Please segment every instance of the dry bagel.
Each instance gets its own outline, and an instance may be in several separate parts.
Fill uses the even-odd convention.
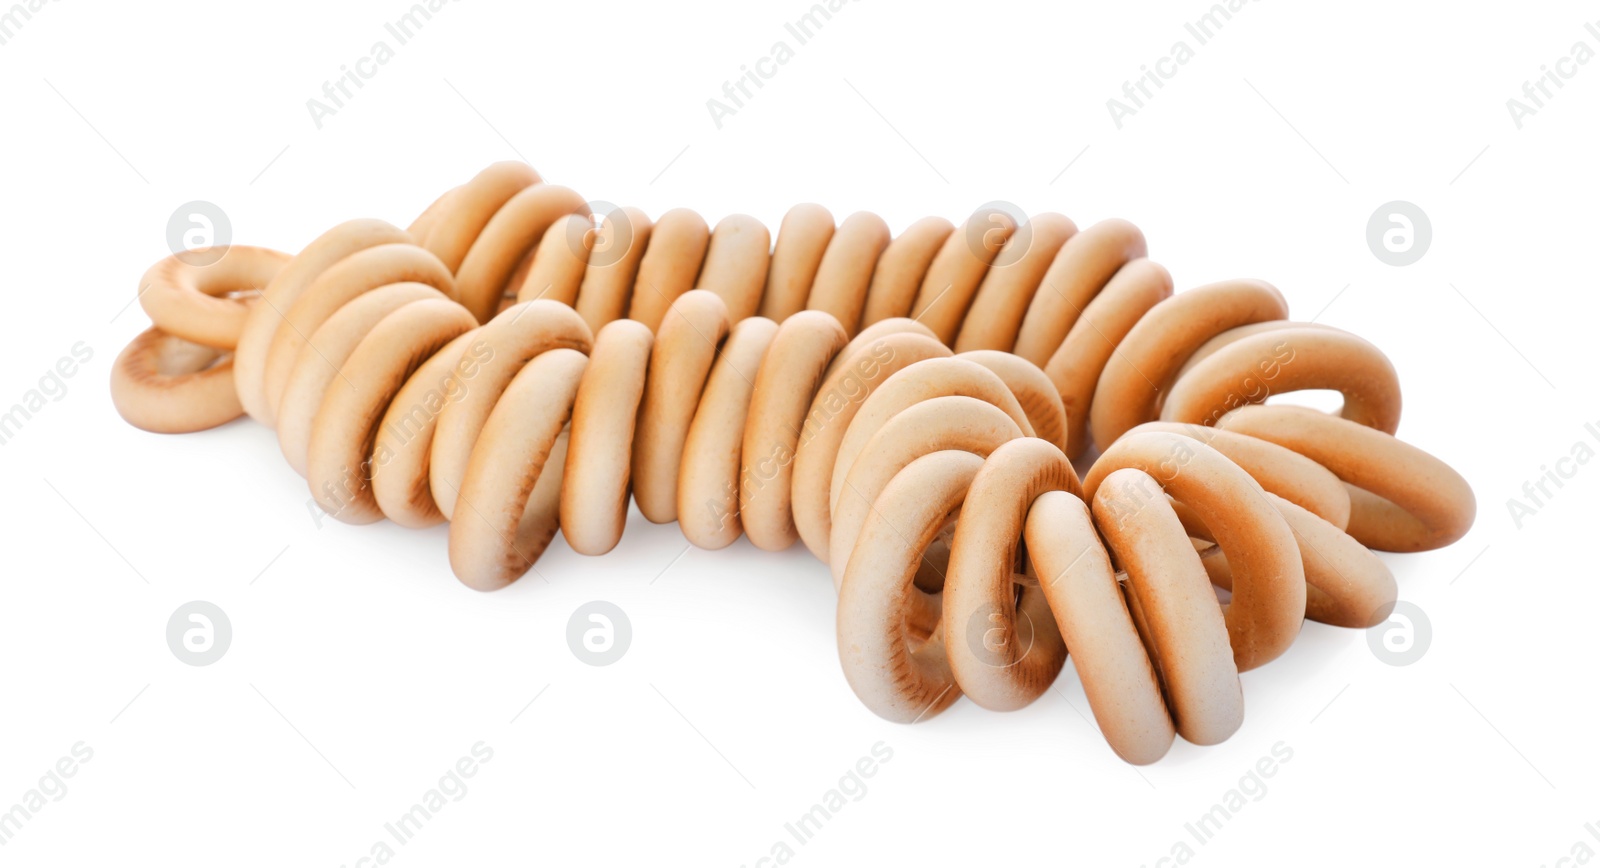
[[[966,694],[988,708],[1016,709],[1036,699],[1070,658],[1111,748],[1130,763],[1156,761],[1179,735],[1202,745],[1226,739],[1243,719],[1239,673],[1281,655],[1307,618],[1355,628],[1382,622],[1398,596],[1392,573],[1369,548],[1414,552],[1459,540],[1476,516],[1471,487],[1443,462],[1394,438],[1402,403],[1395,369],[1376,347],[1337,329],[1292,322],[1281,292],[1257,280],[1226,281],[1179,293],[1135,226],[1113,218],[1081,230],[1065,216],[980,209],[958,228],[941,217],[916,221],[897,237],[869,211],[840,222],[818,204],[792,208],[774,236],[756,217],[734,214],[711,227],[694,211],[611,208],[604,214],[521,163],[496,163],[438,198],[404,230],[371,218],[338,224],[293,256],[236,246],[209,267],[170,257],[148,270],[139,298],[156,326],[133,339],[112,368],[112,401],[130,423],[155,432],[199,431],[246,413],[274,428],[284,453],[328,515],[354,524],[388,518],[415,528],[449,521],[449,564],[467,587],[499,589],[529,571],[559,530],[580,554],[604,554],[621,540],[630,494],[648,521],[679,521],[692,544],[719,549],[745,534],[761,549],[782,549],[800,540],[830,568],[838,587],[837,641],[847,682],[873,712],[895,721],[927,720]],[[1346,399],[1339,416],[1261,401],[1295,389],[1338,389]],[[1100,452],[1080,483],[1069,459]],[[1232,590],[1221,606],[1212,585]]]

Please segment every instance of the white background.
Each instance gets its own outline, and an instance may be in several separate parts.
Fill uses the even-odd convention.
[[[319,131],[305,103],[387,34],[406,3],[64,2],[47,4],[1,47],[0,234],[5,278],[0,406],[10,407],[80,340],[94,357],[0,452],[5,595],[0,606],[0,809],[10,806],[80,740],[94,756],[0,851],[4,864],[351,865],[477,741],[494,750],[468,788],[393,857],[402,865],[754,863],[785,839],[797,864],[1151,864],[1185,840],[1196,864],[1561,864],[1600,818],[1594,745],[1597,467],[1585,467],[1519,528],[1505,505],[1600,423],[1594,371],[1597,61],[1588,64],[1518,130],[1505,103],[1581,40],[1598,50],[1596,4],[1249,4],[1119,131],[1105,103],[1182,38],[1205,2],[1045,4],[850,3],[804,47],[784,30],[806,3],[451,3]],[[449,574],[444,531],[316,524],[270,430],[245,420],[193,436],[151,436],[121,422],[107,396],[112,359],[148,322],[132,298],[180,203],[208,199],[231,215],[234,241],[294,251],[339,220],[373,215],[403,226],[439,193],[493,161],[519,157],[594,200],[777,220],[796,201],[880,212],[897,231],[925,213],[956,219],[996,198],[1090,222],[1117,215],[1138,223],[1181,289],[1230,276],[1261,276],[1285,290],[1295,315],[1357,331],[1390,354],[1406,387],[1401,436],[1452,462],[1476,488],[1480,518],[1466,539],[1440,552],[1384,558],[1432,624],[1432,645],[1414,666],[1386,666],[1361,633],[1311,624],[1283,658],[1245,676],[1246,722],[1222,747],[1176,746],[1161,763],[1137,770],[1114,758],[1095,729],[1075,673],[1024,711],[999,715],[966,703],[912,728],[877,720],[851,694],[837,664],[829,574],[804,551],[688,550],[676,526],[649,526],[635,512],[617,552],[587,560],[557,541],[532,575],[494,595],[467,591]],[[632,618],[634,645],[617,665],[593,669],[567,651],[566,618],[594,598],[616,602]],[[168,615],[195,598],[217,602],[232,618],[233,647],[208,668],[181,664],[164,644]],[[1374,209],[1400,198],[1432,217],[1432,248],[1409,268],[1380,264],[1364,239]],[[784,831],[880,741],[893,751],[866,789],[802,847]],[[1278,743],[1293,751],[1266,789],[1202,846],[1184,831]],[[796,55],[719,131],[705,103],[782,39]]]

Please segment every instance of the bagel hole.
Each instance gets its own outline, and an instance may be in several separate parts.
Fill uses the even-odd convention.
[[[1015,550],[1015,556],[1012,566],[1012,581],[1018,592],[1018,600],[1023,589],[1027,587],[1040,587],[1037,569],[1028,553],[1025,539],[1018,539]]]
[[[1197,551],[1201,544],[1209,545],[1215,543],[1215,538],[1198,513],[1179,500],[1172,498],[1169,494],[1168,498],[1173,510],[1189,537],[1197,542]]]
[[[155,356],[155,370],[162,377],[175,377],[206,372],[232,356],[230,352],[194,343],[169,334],[161,343]]]
[[[950,555],[956,526],[960,513],[959,507],[947,516],[944,523],[921,555],[913,585],[919,590],[930,595],[942,592],[949,567]]]
[[[1231,600],[1231,573],[1226,556],[1212,534],[1198,514],[1180,501],[1171,500],[1173,508],[1188,535],[1217,595],[1219,603],[1225,605]]]
[[[1219,604],[1225,605],[1231,601],[1232,574],[1230,566],[1221,547],[1208,539],[1191,537],[1192,542],[1210,581]]]
[[[1269,394],[1265,402],[1269,405],[1284,406],[1303,406],[1337,415],[1343,409],[1344,397],[1340,391],[1329,389],[1303,389],[1279,394]]]
[[[909,648],[916,649],[926,644],[940,626],[942,618],[942,601],[939,597],[922,593],[913,586],[906,589],[906,612],[902,625],[903,636]]]

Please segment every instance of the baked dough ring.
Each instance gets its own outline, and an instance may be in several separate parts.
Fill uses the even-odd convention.
[[[1124,337],[1101,371],[1089,417],[1093,441],[1103,449],[1138,424],[1158,419],[1160,397],[1169,388],[1185,362],[1214,337],[1239,326],[1288,318],[1288,305],[1277,288],[1259,280],[1232,280],[1207,285],[1180,292],[1148,311]]]
[[[931,260],[921,282],[912,310],[912,317],[927,326],[942,344],[953,344],[981,283],[995,259],[1018,226],[1005,211],[980,209],[947,236]]]
[[[841,368],[850,363],[860,361],[858,354],[865,348],[876,346],[891,335],[910,334],[920,335],[937,342],[937,339],[929,328],[916,320],[905,318],[893,318],[879,322],[862,330],[849,339],[843,350],[834,355],[824,373],[824,382],[833,377]]]
[[[185,260],[186,255],[206,262],[215,251],[215,247],[166,257],[147,270],[140,283],[139,302],[156,327],[183,340],[218,349],[234,349],[254,301],[250,293],[263,289],[291,259],[288,254],[270,249],[235,245],[225,248],[220,258],[208,265],[195,265]]]
[[[961,696],[947,659],[938,598],[920,591],[915,580],[924,562],[922,553],[956,519],[972,480],[984,463],[980,457],[964,451],[939,451],[917,458],[890,481],[873,505],[850,556],[838,602],[837,631],[840,659],[847,682],[867,707],[883,719],[908,724],[943,711]]]
[[[1068,218],[1052,211],[1030,217],[1025,230],[1012,234],[986,273],[963,321],[953,347],[959,353],[975,350],[1012,351],[1033,297],[1061,249],[1077,232],[1077,226]]]
[[[1165,268],[1147,259],[1138,258],[1122,266],[1074,319],[1071,330],[1044,366],[1044,371],[1056,385],[1061,395],[1067,421],[1067,454],[1074,459],[1084,454],[1089,445],[1088,421],[1100,374],[1115,353],[1118,345],[1144,315],[1172,295],[1172,278]]]
[[[730,323],[737,323],[757,314],[770,263],[770,233],[762,223],[750,215],[734,214],[720,220],[712,232],[696,287],[712,291],[721,297],[727,306]]]
[[[1094,520],[1114,557],[1125,567],[1128,578],[1128,598],[1135,624],[1161,678],[1176,731],[1193,744],[1217,744],[1232,735],[1243,721],[1243,700],[1238,674],[1245,667],[1237,661],[1251,656],[1233,636],[1232,622],[1218,608],[1208,575],[1156,478],[1139,469],[1124,466],[1099,477],[1092,496]],[[1303,613],[1304,580],[1296,577],[1295,586],[1299,588]],[[1136,669],[1124,655],[1120,662],[1125,671]],[[1147,433],[1138,440],[1161,436]],[[1237,601],[1230,609],[1238,617]],[[1158,744],[1162,732],[1153,733]]]
[[[620,539],[625,525],[631,481],[631,459],[638,409],[643,398],[654,336],[645,325],[631,320],[616,320],[598,331],[577,395],[572,415],[571,433],[560,493],[560,521],[567,543],[580,554],[601,555],[612,549]]]
[[[734,326],[710,373],[684,443],[677,488],[677,509],[679,524],[688,541],[703,549],[720,549],[734,542],[742,532],[739,489],[742,465],[741,453],[755,376],[779,326],[771,320],[751,316]]]
[[[913,223],[891,241],[875,264],[861,326],[866,327],[884,319],[911,316],[923,275],[928,269],[935,255],[954,230],[954,225],[942,217],[924,217]]]
[[[1207,443],[1240,466],[1261,484],[1295,535],[1307,581],[1306,618],[1338,626],[1365,628],[1382,622],[1392,610],[1398,591],[1393,575],[1382,561],[1343,531],[1350,517],[1350,497],[1344,484],[1333,473],[1305,456],[1269,441],[1221,429],[1181,423],[1150,422],[1129,432],[1166,431]],[[1225,554],[1203,559],[1215,585],[1232,588]],[[1211,539],[1209,531],[1180,504],[1175,506],[1192,538]]]
[[[656,523],[674,522],[678,515],[677,491],[685,442],[708,378],[730,326],[725,301],[712,291],[697,289],[681,295],[668,310],[654,342],[632,455],[634,498],[646,520]]]
[[[1041,369],[1017,355],[993,350],[977,350],[958,354],[958,358],[979,364],[997,375],[1012,392],[1033,430],[1029,435],[1044,439],[1065,452],[1067,432],[1067,421],[1061,397],[1048,375]]]
[[[1162,687],[1128,606],[1127,600],[1084,502],[1069,492],[1060,490],[1041,492],[1028,511],[1024,530],[1028,555],[1085,692],[1102,733],[1117,756],[1133,764],[1150,764],[1165,755],[1175,738],[1175,728],[1162,696]]]
[[[525,269],[519,269],[520,279],[516,276],[516,301],[548,300],[575,307],[586,271],[592,240],[592,218],[583,212],[560,216],[546,229]],[[487,301],[498,304],[499,297],[490,297]]]
[[[558,528],[560,481],[563,475],[566,440],[562,437],[588,358],[578,350],[561,347],[541,352],[518,370],[483,426],[461,486],[457,514],[450,524],[449,555],[452,569],[465,585],[479,591],[495,590],[514,581],[529,570],[553,538]]]
[[[1349,535],[1320,517],[1270,492],[1268,496],[1288,523],[1299,545],[1307,582],[1306,618],[1336,626],[1360,629],[1376,626],[1388,618],[1398,597],[1398,588],[1392,572],[1374,553]],[[1214,584],[1225,589],[1232,589],[1232,574],[1225,553],[1209,550],[1201,557]],[[1210,533],[1196,523],[1185,521],[1185,528],[1193,538],[1208,539]]]
[[[1143,432],[1122,437],[1098,459],[1083,481],[1085,497],[1092,500],[1101,484],[1121,468],[1137,468],[1156,480],[1159,487],[1139,492],[1120,492],[1105,506],[1094,500],[1096,521],[1120,562],[1125,563],[1115,539],[1134,540],[1120,528],[1114,537],[1112,524],[1126,523],[1132,516],[1105,514],[1111,503],[1137,512],[1152,508],[1171,513],[1163,491],[1187,506],[1216,536],[1238,579],[1232,600],[1225,608],[1226,625],[1239,671],[1248,671],[1279,656],[1298,634],[1306,609],[1306,583],[1299,550],[1290,527],[1256,481],[1214,448],[1174,433]]]
[[[790,208],[780,224],[770,261],[765,290],[759,314],[782,324],[791,316],[805,308],[821,262],[835,229],[833,217],[825,207],[812,203],[803,203]]]
[[[1013,351],[1038,366],[1045,367],[1095,298],[1124,266],[1147,255],[1146,241],[1138,228],[1124,219],[1111,218],[1097,223],[1077,233],[1062,246],[1044,276],[1042,285],[1029,304],[1023,325],[1018,332]]]
[[[432,287],[445,297],[456,300],[455,281],[447,268],[430,252],[409,242],[373,246],[349,255],[322,272],[283,314],[283,321],[273,334],[268,346],[264,383],[267,401],[279,408],[290,373],[311,336],[340,309],[365,293],[394,284],[419,283]]]
[[[558,185],[535,183],[520,189],[500,206],[482,227],[455,272],[459,299],[481,323],[493,317],[515,274],[558,220],[574,214],[586,217],[589,211],[581,196],[574,191]]]
[[[1273,325],[1245,326],[1214,338],[1216,349],[1201,348],[1173,385],[1162,408],[1161,419],[1213,425],[1226,413],[1242,405],[1262,403],[1270,395],[1305,389],[1334,389],[1345,395],[1342,417],[1390,434],[1397,431],[1402,407],[1398,376],[1386,356],[1372,344],[1352,334],[1325,326]]]
[[[377,458],[370,452],[378,428],[394,396],[422,363],[476,324],[469,312],[452,300],[425,297],[396,308],[374,325],[341,365],[337,374],[339,386],[325,390],[314,418],[307,449],[306,478],[314,499],[325,512],[345,523],[364,524],[383,518],[371,491],[371,464]]]
[[[1164,432],[1187,437],[1210,446],[1241,467],[1265,489],[1307,509],[1341,530],[1348,524],[1351,508],[1348,490],[1334,473],[1306,456],[1270,441],[1219,428],[1195,424],[1156,421],[1141,424],[1127,433]]]
[[[694,288],[706,255],[711,233],[704,219],[692,210],[677,207],[662,214],[653,227],[649,246],[641,258],[636,285],[630,301],[629,317],[643,323],[653,331],[658,331],[666,312],[679,296]]]
[[[277,331],[284,323],[286,315],[298,299],[322,273],[350,255],[374,246],[413,241],[408,233],[381,220],[357,219],[340,224],[324,233],[291,259],[262,291],[258,302],[252,306],[235,348],[235,380],[240,402],[247,414],[269,426],[277,422],[277,407],[269,398],[266,386],[268,356]]]
[[[400,526],[418,528],[433,526],[445,520],[433,494],[429,473],[433,437],[445,404],[461,399],[470,388],[482,362],[493,354],[478,338],[479,329],[473,329],[457,337],[423,363],[394,396],[380,426],[373,446],[372,485],[374,499],[384,515]]]
[[[1067,656],[1067,649],[1038,580],[1018,582],[1019,548],[1030,506],[1044,492],[1064,491],[1076,496],[1082,492],[1077,475],[1063,453],[1052,444],[1034,437],[1009,440],[993,450],[970,486],[953,539],[944,589],[943,613],[950,666],[963,691],[982,707],[1003,711],[1022,708],[1044,693],[1056,678]]]
[[[786,549],[798,539],[791,504],[793,466],[800,444],[808,435],[807,415],[832,360],[849,341],[845,331],[833,317],[819,311],[797,311],[782,322],[756,375],[741,450],[740,515],[746,535],[756,547],[773,551]]]
[[[310,340],[299,352],[287,377],[282,399],[278,404],[277,433],[281,452],[290,465],[303,476],[307,473],[309,447],[317,416],[327,393],[333,389],[352,390],[356,387],[341,370],[347,360],[385,318],[405,305],[425,299],[447,300],[433,288],[419,283],[396,283],[367,293],[341,308],[315,331]]]
[[[269,285],[290,261],[288,254],[262,248],[231,245],[221,258],[207,266],[192,265],[177,255],[166,257],[148,270],[141,281],[139,301],[155,325],[131,341],[117,357],[111,372],[111,396],[120,416],[138,428],[159,433],[186,433],[217,427],[244,413],[235,383],[234,358],[226,351],[235,348],[256,300],[247,294]]]
[[[530,166],[518,161],[502,161],[490,165],[465,184],[448,193],[412,225],[422,233],[414,236],[417,243],[429,249],[454,273],[459,273],[472,248],[483,235],[495,216],[522,190],[541,183],[541,178]],[[490,233],[490,241],[499,234]]]
[[[818,267],[807,301],[807,309],[826,312],[834,316],[850,335],[857,333],[866,303],[874,265],[890,242],[891,234],[886,223],[876,214],[864,211],[855,213],[846,218],[833,233]]]
[[[430,454],[430,484],[441,512],[447,518],[454,518],[454,508],[479,436],[510,382],[528,361],[551,349],[565,348],[587,353],[592,347],[592,336],[582,318],[569,307],[551,301],[538,300],[516,304],[502,312],[479,330],[476,340],[483,342],[488,356],[460,400],[446,404],[437,422]]]
[[[972,397],[997,407],[1012,419],[1023,436],[1033,436],[1034,430],[1021,406],[1005,382],[988,369],[967,359],[958,356],[927,359],[905,367],[891,376],[863,402],[861,408],[851,421],[838,450],[831,475],[829,494],[830,511],[836,516],[847,475],[867,444],[880,429],[897,415],[923,401],[954,395]]]
[[[111,373],[111,397],[120,416],[137,428],[156,433],[188,433],[216,427],[243,414],[234,383],[233,358],[221,350],[196,344],[152,327],[135,337],[118,355]]]
[[[1471,528],[1476,512],[1475,496],[1466,480],[1444,462],[1422,450],[1382,432],[1333,415],[1302,407],[1271,405],[1240,408],[1223,417],[1219,427],[1283,445],[1324,465],[1347,484],[1352,506],[1347,532],[1362,544],[1382,551],[1415,552],[1442,547],[1459,539]]]
[[[1024,436],[1014,420],[999,408],[979,399],[958,395],[926,399],[895,415],[874,432],[855,461],[835,473],[843,478],[840,498],[834,510],[829,549],[835,586],[840,586],[866,515],[883,489],[894,476],[920,456],[937,451],[964,451],[985,457],[1005,442]],[[927,589],[938,590],[938,583]]]
[[[693,545],[722,548],[744,531],[759,548],[785,548],[798,538],[830,568],[839,589],[838,640],[847,679],[873,710],[893,720],[919,721],[967,693],[987,708],[1017,709],[1036,699],[1059,671],[1069,647],[1107,741],[1130,762],[1153,762],[1177,737],[1214,744],[1241,725],[1240,672],[1281,654],[1307,617],[1357,628],[1380,623],[1395,605],[1394,575],[1363,543],[1412,551],[1465,534],[1476,508],[1466,482],[1442,463],[1393,439],[1402,404],[1392,365],[1373,346],[1334,328],[1290,321],[1281,293],[1258,280],[1212,284],[1173,300],[1171,275],[1147,258],[1144,236],[1127,221],[1107,220],[1083,230],[1058,213],[1019,220],[988,206],[961,226],[927,217],[893,239],[884,220],[862,211],[835,225],[821,205],[799,205],[785,217],[776,242],[756,218],[734,214],[711,228],[693,211],[602,210],[518,163],[500,163],[439,197],[404,231],[376,219],[339,224],[293,256],[236,247],[204,271],[166,259],[150,270],[140,299],[156,323],[116,360],[112,396],[127,419],[153,430],[198,430],[247,412],[269,425],[325,510],[345,521],[427,526],[449,519],[450,564],[470,588],[500,588],[529,570],[560,528],[579,553],[610,551],[625,529],[630,488],[647,521],[677,520]],[[1275,391],[1315,388],[1344,392],[1343,419],[1298,408],[1251,406]],[[1070,461],[1094,443],[1104,450],[1081,493]]]
[[[832,522],[829,503],[832,480],[837,454],[852,419],[872,392],[897,371],[924,359],[950,356],[950,351],[942,344],[915,330],[891,332],[906,320],[887,320],[864,331],[836,357],[812,402],[795,456],[791,487],[791,502],[796,529],[809,551],[827,563]],[[890,332],[880,339],[878,333]]]
[[[575,309],[596,334],[607,324],[621,319],[626,312],[644,252],[648,246],[653,224],[644,212],[636,208],[617,208],[602,219],[590,247],[588,260]],[[619,252],[615,245],[626,245]]]

